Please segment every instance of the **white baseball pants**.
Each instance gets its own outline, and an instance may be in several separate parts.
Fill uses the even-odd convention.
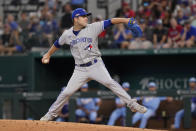
[[[57,117],[59,113],[64,105],[69,99],[70,96],[75,92],[82,86],[87,82],[91,80],[94,80],[102,84],[108,88],[121,99],[126,103],[128,104],[130,102],[131,98],[128,94],[122,87],[120,87],[122,86],[112,79],[103,62],[101,58],[100,57],[96,59],[99,61],[88,67],[81,67],[75,66],[75,68],[71,78],[68,83],[66,88],[61,92],[56,100],[52,105],[47,113],[55,117]]]

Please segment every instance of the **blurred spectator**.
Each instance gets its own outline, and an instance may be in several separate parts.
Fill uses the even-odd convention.
[[[3,34],[1,35],[0,48],[0,52],[2,55],[6,53],[7,51],[6,47],[10,46],[9,45],[10,40],[11,36],[11,30],[9,25],[7,24],[5,24],[4,27]]]
[[[164,17],[162,18],[163,24],[164,27],[169,28],[170,28],[171,24],[170,26],[171,13],[169,11],[165,11],[164,13]]]
[[[178,24],[183,25],[185,24],[183,23],[187,20],[188,20],[189,17],[183,14],[182,10],[178,10],[176,19],[177,19]]]
[[[40,19],[34,14],[33,13],[30,17],[30,23],[28,27],[29,28],[30,36],[39,32],[40,30],[40,23],[42,26],[43,22],[38,20]]]
[[[154,28],[153,35],[153,40],[154,48],[160,48],[165,44],[167,37],[167,29],[164,27],[163,26],[162,20],[161,19],[157,20],[156,25],[156,27]]]
[[[125,24],[118,24],[117,26],[116,24],[116,29],[114,31],[114,40],[115,40],[113,44],[111,45],[113,49],[114,48],[124,48],[125,46],[126,44],[127,46],[128,41],[127,40],[131,34],[130,30],[126,29],[124,25]]]
[[[27,33],[28,31],[29,22],[26,12],[22,12],[20,16],[21,16],[19,22],[18,22],[22,32],[23,32]]]
[[[2,36],[2,43],[4,46],[8,46],[10,41],[11,34],[11,30],[9,25],[7,24],[4,25],[4,30]]]
[[[43,24],[43,22],[41,21],[39,21],[39,19],[36,14],[32,14],[30,17],[30,23],[28,29],[29,27],[28,41],[26,45],[25,46],[29,49],[33,46],[40,46],[41,44],[41,40],[43,39],[41,33],[41,26],[39,26]]]
[[[45,0],[45,4],[51,9],[57,8],[56,7],[58,3],[58,0]]]
[[[23,41],[24,45],[27,44],[28,39],[29,27],[30,22],[29,22],[26,12],[22,12],[20,16],[21,16],[19,22],[18,21],[21,30],[20,34],[21,38],[21,41]]]
[[[0,55],[4,55],[6,50],[2,43],[2,40],[0,38]]]
[[[0,18],[0,37],[3,33],[3,21],[1,15]]]
[[[56,34],[58,30],[58,26],[56,21],[53,19],[53,15],[51,13],[47,13],[46,18],[46,20],[42,22],[44,23],[41,25],[43,34],[43,39],[45,40],[44,42],[47,40],[49,44],[48,46],[52,46],[54,37],[54,34]]]
[[[164,11],[162,6],[161,5],[161,0],[160,2],[156,1],[152,1],[149,7],[152,12],[152,15],[153,19],[159,19],[163,17],[164,15]],[[162,0],[163,2],[166,0]]]
[[[140,7],[139,8],[138,12],[139,16],[139,17],[144,19],[148,20],[152,17],[150,17],[152,13],[150,6],[150,1],[143,1]]]
[[[39,19],[40,17],[40,22],[42,22],[46,20],[47,18],[47,14],[51,13],[48,6],[46,4],[38,13]],[[37,16],[36,13],[35,16]]]
[[[6,52],[4,52],[5,50],[2,39],[3,39],[2,36],[4,32],[3,27],[4,29],[3,24],[3,22],[1,16],[0,19],[0,55],[2,55]]]
[[[127,18],[134,17],[136,16],[134,10],[131,9],[129,4],[125,2],[122,3],[122,8],[118,9],[116,13],[116,17],[123,17]]]
[[[116,98],[115,101],[116,105],[116,109],[114,110],[110,116],[109,120],[107,124],[108,125],[115,125],[116,120],[120,118],[120,117],[122,118],[122,122],[121,122],[124,127],[125,125],[126,110],[126,106],[125,103],[121,100],[119,99],[121,98]],[[129,91],[130,85],[128,82],[124,82],[123,81],[122,86],[125,91]]]
[[[66,103],[63,107],[57,119],[56,120],[56,121],[61,122],[67,122],[68,120],[69,113],[68,108],[68,103]],[[63,87],[61,91],[62,92],[66,87]]]
[[[39,4],[39,0],[29,0],[28,3],[28,4],[33,5],[38,5]]]
[[[182,26],[177,24],[177,22],[175,18],[172,18],[170,21],[171,27],[169,28],[168,35],[168,39],[166,44],[162,46],[164,47],[162,48],[170,48],[174,47],[172,48],[177,48],[179,47],[179,43],[181,39],[181,33],[183,28]]]
[[[54,18],[58,17],[56,16],[59,9],[59,2],[61,1],[57,0],[45,0],[45,6],[47,6],[49,10],[50,13],[53,14]]]
[[[61,29],[62,31],[61,32],[65,31],[64,30],[64,29],[68,29],[68,28],[72,27],[73,23],[72,19],[71,18],[72,12],[72,8],[70,3],[66,3],[63,8],[63,12],[64,14],[61,19],[60,24]]]
[[[191,9],[189,5],[189,1],[187,0],[181,0],[181,4],[180,4],[183,14],[187,17],[191,16]]]
[[[132,120],[132,124],[136,124],[137,121],[141,120],[139,128],[145,128],[150,117],[154,116],[159,106],[161,101],[163,100],[167,100],[166,99],[170,101],[172,100],[171,98],[161,97],[144,97],[142,100],[142,104],[148,108],[147,112],[143,114],[142,114],[138,112],[136,112],[133,116]],[[150,91],[155,91],[157,90],[157,86],[154,82],[150,82],[148,85],[149,92]],[[138,99],[140,99],[139,97]]]
[[[95,123],[97,122],[99,118],[98,117],[98,113],[97,113],[100,107],[101,103],[101,99],[99,98],[78,98],[77,100],[77,104],[78,108],[75,112],[78,119],[78,122],[85,122],[85,123],[90,121],[90,123]],[[88,85],[87,83],[81,87],[81,91],[83,92],[87,92],[88,90]]]
[[[11,34],[8,45],[9,48],[7,48],[8,52],[8,55],[11,55],[15,52],[22,52],[24,48],[23,47],[21,40],[20,42],[19,33],[19,27],[15,20],[14,21],[14,16],[10,14],[7,16],[7,21],[9,25],[11,30]]]
[[[185,23],[184,30],[183,28],[182,34],[182,38],[179,44],[180,47],[185,47],[189,48],[193,47],[196,39],[195,40],[196,36],[196,27],[192,26],[191,25],[191,21],[189,20],[188,19]]]
[[[191,14],[194,16],[196,16],[196,1],[195,0],[191,0],[190,3],[191,10]]]
[[[146,49],[153,48],[152,42],[150,41],[152,41],[153,31],[150,27],[148,27],[144,19],[140,19],[140,26],[143,32],[142,37],[136,38],[132,41],[131,42],[131,43],[128,48],[131,49]]]
[[[184,115],[184,109],[182,109],[178,111],[175,116],[174,123],[171,127],[172,129],[176,129],[180,128],[180,126],[181,120]],[[191,77],[189,80],[189,84],[190,90],[196,90],[196,78],[195,77]],[[194,112],[196,112],[196,97],[194,97],[192,99],[191,106],[191,110],[192,114]]]
[[[180,10],[182,10],[183,16],[189,17],[190,15],[191,17],[191,9],[189,5],[189,1],[187,0],[179,0],[177,5],[176,6],[175,11],[174,9],[173,16],[176,17],[177,16],[177,12]]]
[[[71,4],[73,8],[73,9],[80,8],[84,8],[85,6],[85,4],[86,0],[71,0]]]
[[[8,14],[7,19],[6,18],[7,22],[11,28],[11,31],[18,31],[18,25],[16,21],[15,20],[14,16],[12,14]]]

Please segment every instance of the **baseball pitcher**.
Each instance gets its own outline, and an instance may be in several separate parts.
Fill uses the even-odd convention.
[[[47,121],[53,120],[56,116],[57,117],[61,109],[68,100],[71,95],[75,92],[83,85],[89,81],[94,80],[102,84],[107,87],[115,93],[133,112],[145,113],[148,109],[138,104],[136,99],[132,99],[128,94],[117,82],[112,79],[105,66],[102,60],[100,52],[98,48],[98,35],[105,29],[110,26],[114,24],[118,24],[122,23],[124,24],[128,24],[128,26],[132,32],[134,37],[141,37],[142,33],[141,29],[133,18],[114,18],[90,24],[88,24],[88,17],[92,13],[87,13],[84,9],[78,8],[73,11],[72,16],[74,26],[69,29],[64,31],[60,38],[56,40],[52,46],[48,51],[42,58],[42,63],[46,64],[49,63],[51,55],[56,51],[64,44],[68,44],[75,61],[75,68],[71,77],[67,85],[65,90],[60,94],[56,100],[52,105],[48,111],[40,120]]]

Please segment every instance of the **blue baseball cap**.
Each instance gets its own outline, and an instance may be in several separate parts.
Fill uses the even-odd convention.
[[[154,87],[158,87],[157,86],[155,82],[151,82],[148,84],[148,88]]]
[[[122,85],[123,88],[130,88],[130,84],[127,82],[123,82]]]
[[[88,83],[84,84],[81,88],[88,88],[88,84],[86,84]]]
[[[194,82],[196,83],[196,78],[195,77],[192,77],[189,79],[189,83]]]
[[[81,8],[79,8],[75,9],[72,13],[72,19],[76,18],[75,17],[87,15],[87,16],[91,15],[91,13],[87,13],[85,9]]]

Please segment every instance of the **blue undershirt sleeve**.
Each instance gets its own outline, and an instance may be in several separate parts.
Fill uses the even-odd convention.
[[[61,47],[59,43],[59,39],[58,39],[54,42],[54,46],[57,48],[60,48]]]
[[[104,29],[105,29],[110,26],[113,25],[111,22],[110,18],[109,20],[104,20]]]

